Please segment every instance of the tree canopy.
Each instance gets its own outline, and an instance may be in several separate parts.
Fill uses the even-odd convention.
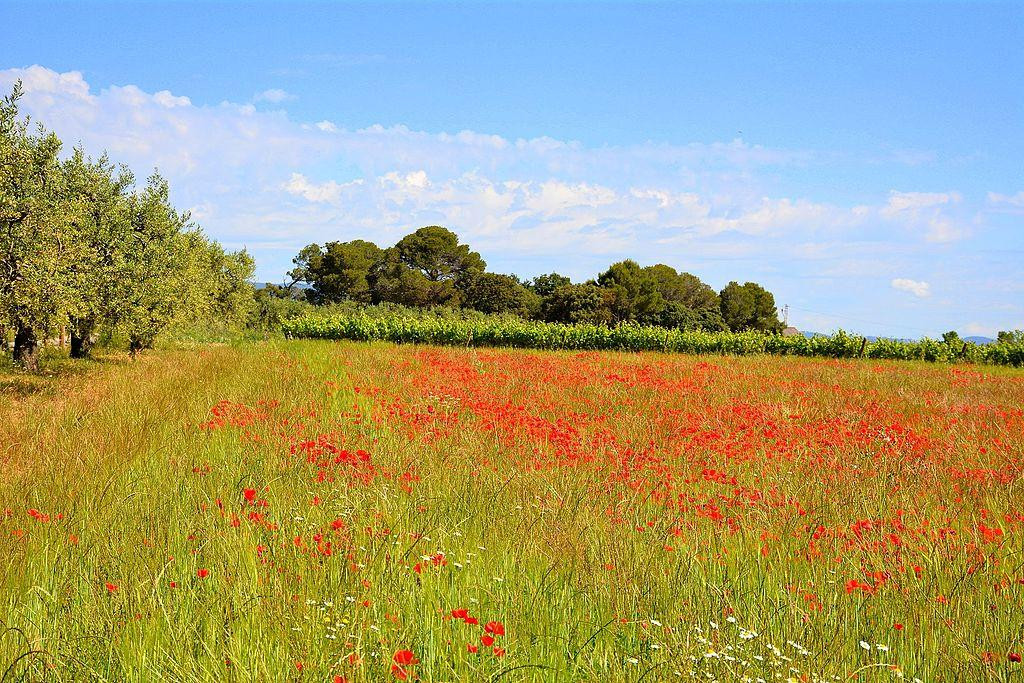
[[[533,315],[540,308],[540,296],[526,287],[514,276],[492,273],[476,273],[466,279],[462,288],[463,306],[486,313],[511,313],[526,317]]]
[[[741,285],[733,280],[720,292],[722,318],[732,331],[756,330],[778,332],[784,327],[778,317],[774,296],[760,285],[752,282],[747,282]]]
[[[419,229],[401,239],[395,247],[399,259],[408,267],[419,272],[431,282],[456,281],[470,273],[484,272],[486,265],[479,253],[471,251],[468,245],[461,244],[455,233],[441,226],[428,226]]]
[[[322,248],[315,244],[307,246],[294,260],[297,267],[291,273],[294,278],[308,282],[311,286],[310,299],[315,303],[322,304],[350,300],[362,303],[370,303],[373,297],[368,278],[371,268],[383,257],[383,250],[371,242],[363,240],[355,240],[347,242],[329,242]]]
[[[19,115],[20,83],[0,101],[0,338],[6,343],[8,329],[14,332],[14,359],[30,368],[36,366],[39,344],[63,330],[70,333],[72,356],[87,356],[100,329],[123,336],[133,351],[152,346],[158,334],[173,323],[210,316],[220,320],[243,320],[252,304],[252,258],[244,252],[229,253],[201,233],[186,213],[178,212],[170,203],[168,182],[155,172],[140,190],[128,169],[114,165],[105,154],[94,160],[78,147],[62,162],[58,137]]]
[[[625,260],[614,264],[598,277],[597,283],[611,293],[610,306],[614,322],[630,322],[654,323],[665,307],[665,301],[659,290],[658,281],[651,272],[639,266],[635,261]]]
[[[591,281],[575,285],[570,278],[553,271],[523,282],[513,275],[487,272],[485,261],[453,232],[441,226],[428,226],[415,230],[387,249],[363,240],[307,245],[293,260],[292,285],[302,281],[309,285],[304,297],[312,303],[391,303],[414,307],[458,307],[490,313],[507,313],[554,322],[585,322],[603,324],[633,322],[686,330],[782,330],[772,294],[756,283],[730,283],[720,294],[692,273],[680,272],[665,263],[642,267],[634,260],[617,261]],[[292,294],[291,284],[276,295],[289,298]]]

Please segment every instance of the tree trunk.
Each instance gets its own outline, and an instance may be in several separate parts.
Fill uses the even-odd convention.
[[[72,331],[70,338],[70,357],[78,359],[88,358],[91,355],[92,341],[88,335],[84,336],[79,335],[76,331]]]
[[[88,358],[91,354],[93,343],[92,335],[94,326],[90,321],[76,321],[72,323],[70,334],[70,357],[78,359]]]
[[[15,334],[13,354],[14,361],[22,365],[27,369],[33,371],[38,370],[38,341],[33,330],[26,327],[18,327]]]

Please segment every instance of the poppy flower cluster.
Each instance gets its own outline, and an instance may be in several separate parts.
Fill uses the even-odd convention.
[[[359,629],[403,630],[389,642],[407,642],[408,632],[435,629],[422,615],[394,613],[396,591],[419,591],[445,604],[444,590],[476,598],[474,612],[508,615],[512,596],[550,582],[574,582],[564,601],[589,600],[582,614],[614,613],[613,626],[580,625],[595,649],[632,648],[615,661],[684,661],[693,655],[677,628],[700,611],[716,620],[767,611],[753,602],[770,593],[801,626],[801,640],[831,663],[841,642],[861,656],[907,657],[896,645],[912,640],[933,615],[946,631],[969,632],[980,618],[1006,618],[1024,597],[1024,576],[1014,558],[1022,549],[1024,514],[1013,500],[1024,473],[1024,382],[1013,378],[864,362],[740,359],[412,348],[369,352],[353,346],[353,354],[292,369],[307,391],[277,403],[220,402],[202,426],[205,436],[234,454],[229,466],[209,456],[198,467],[211,488],[220,478],[217,503],[201,508],[216,523],[196,531],[195,553],[212,539],[226,539],[258,557],[257,581],[297,597],[328,585],[345,592],[346,615],[307,614],[293,628],[331,621],[323,639],[357,642]],[[469,608],[435,608],[453,627],[450,644],[463,666],[498,667],[508,645],[505,623],[472,615]],[[419,660],[410,649],[368,656],[396,679],[416,678]],[[1013,642],[985,642],[976,652],[1007,653],[991,661],[1012,666]],[[846,626],[856,615],[877,630],[870,639]],[[611,665],[590,663],[612,681],[630,677]],[[930,655],[948,655],[953,640],[939,636]],[[714,600],[693,592],[693,581],[713,584]],[[474,557],[478,546],[493,547],[502,560]],[[758,642],[749,628],[735,638]],[[460,523],[452,528],[444,520],[455,511]],[[550,565],[549,576],[527,575]],[[526,630],[509,616],[515,634]],[[514,650],[528,649],[524,635]]]
[[[420,662],[411,650],[401,649],[394,653],[392,659],[391,672],[394,677],[399,680],[407,680],[410,675],[410,667]]]

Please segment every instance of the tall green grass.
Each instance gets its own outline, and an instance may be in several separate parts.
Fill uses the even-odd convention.
[[[881,339],[873,341],[841,331],[829,336],[784,336],[759,332],[716,332],[672,330],[660,327],[625,324],[614,327],[590,324],[557,324],[503,317],[476,317],[463,319],[441,316],[373,315],[355,311],[329,314],[308,314],[282,323],[282,330],[289,337],[469,346],[487,346],[552,350],[592,350],[659,351],[675,353],[748,355],[753,354],[839,358],[865,357],[873,359],[984,363],[1019,367],[1024,365],[1024,343],[1008,343],[980,345],[971,343],[951,344],[927,338],[916,341]]]
[[[861,681],[1018,681],[1021,671],[1007,653],[1020,652],[1021,550],[1019,491],[1021,372],[999,368],[965,374],[914,364],[835,363],[762,355],[715,359],[607,353],[487,352],[373,344],[277,340],[150,353],[105,363],[62,382],[62,393],[0,399],[0,680],[396,682],[391,667],[395,653],[407,649],[419,660],[405,680],[432,681]],[[368,451],[380,475],[368,481],[347,480],[345,467],[322,470],[291,447],[306,441]],[[892,575],[874,595],[844,587],[875,569]],[[482,640],[486,622],[504,623],[500,658]],[[201,429],[222,401],[231,401],[221,427]],[[480,619],[476,626],[451,617],[461,607]],[[331,555],[315,551],[318,535],[335,545]],[[980,524],[1005,532],[986,540]]]

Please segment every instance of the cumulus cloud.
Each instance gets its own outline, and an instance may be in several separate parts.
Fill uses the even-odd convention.
[[[256,94],[253,99],[258,102],[267,102],[276,104],[295,99],[295,96],[282,89],[276,88],[268,89]]]
[[[876,275],[879,253],[894,254],[888,223],[903,225],[909,240],[951,239],[964,233],[959,193],[893,192],[871,205],[843,206],[801,197],[777,196],[759,178],[781,168],[819,163],[816,153],[754,145],[739,139],[723,142],[589,147],[580,143],[547,137],[512,139],[468,130],[432,133],[401,126],[372,126],[353,130],[336,121],[299,122],[280,109],[270,110],[244,103],[196,104],[186,96],[164,90],[150,93],[131,85],[93,89],[80,72],[61,73],[37,66],[0,71],[0,89],[21,78],[25,84],[24,110],[57,132],[69,145],[81,141],[92,154],[105,150],[143,176],[156,166],[169,178],[176,203],[196,209],[205,229],[230,246],[258,245],[257,259],[263,268],[285,270],[292,254],[308,242],[361,237],[387,244],[416,226],[446,224],[482,251],[511,256],[572,254],[572,261],[609,255],[677,263],[688,258],[764,261],[767,253],[832,262],[832,271],[856,269]],[[853,241],[867,245],[858,265],[845,262]],[[264,91],[259,101],[284,101],[289,94]]]
[[[891,281],[892,288],[901,291],[909,293],[920,298],[928,297],[930,294],[930,284],[927,282],[904,278],[896,278]]]
[[[290,178],[284,185],[284,189],[290,194],[300,196],[311,202],[335,202],[340,199],[344,190],[351,187],[357,187],[363,183],[362,179],[358,179],[350,183],[340,184],[333,181],[329,181],[319,184],[311,182],[301,173],[292,173]]]
[[[175,96],[169,91],[163,90],[153,94],[153,100],[158,104],[167,108],[184,107],[192,106],[191,99],[185,96]]]
[[[933,242],[951,242],[967,236],[969,232],[964,222],[956,220],[943,210],[947,207],[959,204],[962,200],[962,196],[956,192],[902,192],[894,190],[890,192],[888,203],[879,212],[882,217],[902,223],[911,228],[923,230],[926,240]]]

